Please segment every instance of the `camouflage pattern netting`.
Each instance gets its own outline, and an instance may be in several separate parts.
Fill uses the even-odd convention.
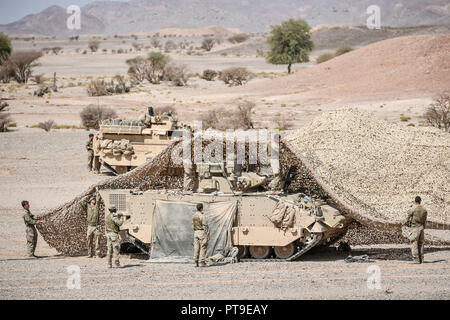
[[[289,186],[289,191],[310,194],[318,194],[364,226],[359,229],[363,232],[357,233],[358,227],[352,229],[351,235],[344,238],[352,244],[383,243],[406,243],[400,235],[400,224],[416,195],[421,195],[429,213],[429,219],[435,227],[449,228],[450,184],[448,177],[450,170],[450,135],[433,128],[419,128],[403,127],[380,120],[369,113],[351,109],[345,109],[327,113],[314,120],[310,125],[282,139],[280,154],[280,166],[282,174],[286,173],[292,166],[296,167],[296,180]],[[180,142],[175,142],[152,161],[124,175],[113,178],[92,187],[72,201],[44,215],[44,220],[37,227],[46,242],[60,253],[68,255],[87,254],[86,242],[86,207],[88,199],[98,189],[180,190],[183,186],[183,166],[172,163],[171,156],[174,149],[180,150]],[[106,247],[106,239],[102,236],[101,243],[103,254]],[[103,208],[100,207],[100,219],[103,220]],[[203,141],[203,149],[209,142]]]
[[[408,209],[412,206],[415,196],[420,195],[429,213],[427,227],[450,229],[450,135],[435,128],[423,127],[418,128],[401,126],[377,119],[375,115],[355,109],[343,109],[323,114],[307,126],[291,134],[282,140],[308,170],[313,179],[336,204],[342,210],[365,225],[388,231],[400,231],[400,223],[404,218]]]

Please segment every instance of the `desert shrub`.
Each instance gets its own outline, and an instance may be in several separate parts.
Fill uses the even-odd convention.
[[[107,89],[107,86],[104,80],[100,80],[96,79],[97,80],[91,80],[87,87],[87,92],[89,96],[105,96],[110,94]]]
[[[3,63],[9,70],[14,73],[15,80],[19,83],[27,83],[32,74],[33,68],[40,65],[35,61],[42,57],[42,52],[38,51],[16,51],[11,54],[8,60]]]
[[[170,57],[159,52],[151,52],[148,57],[149,58],[138,57],[128,60],[127,63],[129,67],[128,73],[132,80],[138,83],[142,83],[145,79],[154,84],[159,84],[164,77],[164,72],[166,65],[170,62]]]
[[[169,113],[173,116],[175,117],[177,114],[177,113],[176,109],[172,106],[165,106],[163,107],[159,107],[154,109],[155,115],[163,115],[165,113]]]
[[[170,40],[168,42],[167,40],[164,46],[164,51],[167,53],[171,52],[172,50],[176,50],[178,46],[177,45],[174,41]]]
[[[10,40],[8,36],[0,32],[0,66],[3,62],[3,61],[7,60],[11,54],[12,50],[11,40]]]
[[[50,49],[52,50],[52,52],[56,55],[57,55],[64,49],[60,47],[54,47]]]
[[[99,129],[99,125],[101,121],[109,119],[113,119],[117,117],[116,112],[112,109],[100,106],[89,105],[80,112],[80,116],[83,126],[88,129]]]
[[[132,44],[132,45],[135,50],[137,51],[141,51],[143,47],[143,45],[139,43],[135,42]]]
[[[432,126],[438,128],[447,132],[450,132],[450,93],[445,93],[434,99],[433,103],[429,106],[424,115],[424,117],[427,123]]]
[[[335,56],[339,56],[349,52],[353,51],[353,48],[349,46],[343,45],[345,46],[342,46],[336,50]]]
[[[165,65],[164,72],[164,80],[166,81],[170,81],[176,86],[184,86],[186,85],[189,78],[188,68],[185,64],[181,64],[172,63]]]
[[[35,80],[36,84],[41,84],[46,80],[44,76],[44,74],[38,74],[40,75],[35,75],[34,78],[34,82]]]
[[[5,113],[8,106],[8,103],[0,101],[0,132],[5,132],[9,129],[8,128],[12,121],[9,114]]]
[[[206,70],[204,70],[202,75],[202,79],[209,81],[214,81],[214,79],[218,76],[218,72],[214,70],[208,69]]]
[[[226,84],[230,86],[237,86],[242,85],[246,83],[253,78],[253,74],[245,68],[243,67],[234,67],[223,70],[220,75],[220,80],[221,80]]]
[[[5,63],[1,66],[0,67],[0,82],[5,83],[9,83],[12,78],[14,78],[15,74],[14,70],[13,70],[11,65],[9,63]]]
[[[251,102],[245,102],[238,105],[236,109],[232,110],[213,110],[208,112],[202,116],[203,129],[212,129],[224,131],[230,129],[234,130],[241,129],[246,130],[254,128],[254,124],[252,120],[252,115],[255,104]]]
[[[214,39],[212,38],[207,38],[202,41],[202,43],[201,48],[209,52],[210,51],[211,51],[215,44],[216,43]]]
[[[88,47],[91,51],[92,52],[97,52],[100,47],[100,42],[97,40],[91,40],[90,42],[89,40]]]
[[[121,94],[130,92],[131,87],[127,86],[126,82],[123,76],[117,75],[109,82],[102,80],[97,79],[92,81],[88,84],[87,91],[89,96],[103,96],[115,94]]]
[[[316,63],[319,64],[330,60],[334,58],[335,57],[334,54],[330,53],[325,53],[321,55],[317,58]]]
[[[54,120],[48,120],[44,122],[40,122],[38,125],[40,129],[42,129],[47,132],[51,131],[51,130],[55,124]]]
[[[162,45],[161,41],[157,38],[152,38],[151,43],[151,44],[153,47],[154,48],[161,48],[162,46]]]
[[[230,37],[228,39],[229,42],[234,44],[237,43],[242,43],[248,40],[249,38],[249,36],[247,34],[243,33],[242,34],[238,34]]]
[[[291,124],[286,116],[281,116],[276,122],[277,129],[280,130],[287,130],[291,128],[292,128],[292,124]]]

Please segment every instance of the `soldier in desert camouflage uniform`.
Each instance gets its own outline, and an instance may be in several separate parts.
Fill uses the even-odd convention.
[[[120,230],[120,226],[123,224],[124,220],[123,216],[116,214],[117,210],[115,206],[111,206],[109,209],[110,213],[106,215],[105,222],[107,241],[107,254],[108,266],[112,269],[112,260],[114,259],[116,267],[120,267],[119,257],[120,249],[120,238],[119,234]]]
[[[414,263],[421,264],[424,260],[424,231],[426,223],[427,217],[427,211],[421,204],[421,199],[418,195],[415,199],[415,207],[409,210],[406,218],[403,223],[403,225],[407,225],[412,228],[415,236],[413,241],[411,239],[411,250]]]
[[[39,219],[35,219],[33,215],[31,214],[30,210],[30,206],[28,201],[22,201],[22,206],[24,210],[23,213],[23,217],[26,228],[27,249],[27,253],[29,257],[36,258],[35,253],[35,252],[38,236],[37,230],[36,230],[35,226],[38,222]]]
[[[94,151],[93,146],[93,142],[94,134],[90,134],[89,137],[89,139],[86,144],[86,148],[88,153],[88,170],[91,171],[93,170]]]
[[[209,229],[206,220],[206,218],[203,213],[203,204],[197,204],[197,211],[193,217],[194,241],[194,259],[196,266],[205,267],[206,252],[207,250],[209,238]]]
[[[88,224],[87,231],[87,237],[88,255],[91,259],[94,255],[93,250],[93,246],[95,243],[95,253],[97,257],[101,258],[100,247],[100,237],[101,233],[99,229],[100,228],[99,213],[99,208],[98,204],[99,200],[99,194],[97,193],[96,197],[91,197],[89,203],[87,207],[87,220]]]

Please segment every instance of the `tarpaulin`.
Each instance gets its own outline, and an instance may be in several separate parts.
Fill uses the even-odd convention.
[[[192,218],[196,211],[196,203],[176,201],[156,201],[155,206],[153,226],[153,244],[151,254],[151,259],[158,259],[172,257],[179,260],[179,257],[193,257],[194,249],[194,233],[192,225]],[[237,209],[237,201],[223,201],[209,204],[204,202],[204,212],[210,232],[210,240],[208,245],[207,256],[212,256],[218,253],[222,253],[226,256],[232,247],[231,234],[232,225],[236,215]]]

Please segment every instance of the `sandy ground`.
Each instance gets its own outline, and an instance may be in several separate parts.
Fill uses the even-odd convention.
[[[92,260],[83,257],[75,258],[51,257],[34,260],[5,258],[0,259],[0,299],[157,299],[196,299],[200,300],[217,299],[366,299],[439,299],[446,300],[450,298],[450,280],[449,251],[427,252],[426,257],[427,263],[420,265],[414,265],[402,259],[401,255],[406,256],[407,249],[397,248],[395,252],[401,257],[394,260],[375,260],[371,263],[347,263],[342,260],[346,256],[332,251],[309,254],[302,262],[289,263],[279,262],[249,262],[198,269],[188,264],[155,264],[140,260],[122,258],[122,269],[107,269],[105,260]],[[67,267],[80,267],[80,290],[68,289],[69,272]],[[370,279],[378,277],[374,274],[379,274],[380,288],[367,286]],[[371,250],[361,249],[365,253]],[[394,251],[388,248],[383,251]]]

